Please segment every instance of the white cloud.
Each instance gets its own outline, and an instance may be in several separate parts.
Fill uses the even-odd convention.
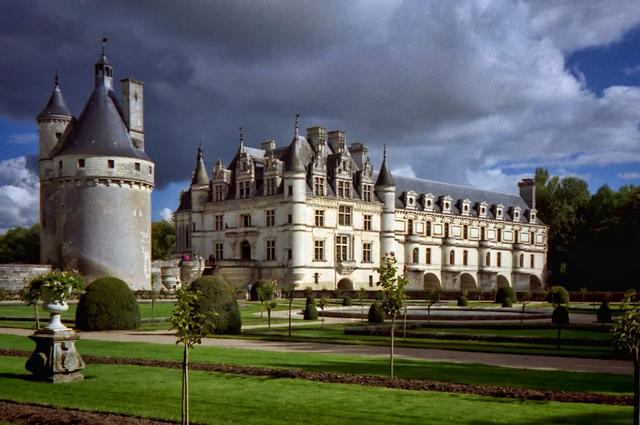
[[[0,161],[0,233],[4,233],[8,229],[19,226],[30,226],[38,222],[39,218],[39,189],[38,176],[32,171],[27,168],[27,158],[23,156],[21,157]]]
[[[170,208],[165,208],[161,210],[160,210],[159,214],[162,219],[162,220],[169,221],[169,222],[172,220],[173,212]]]
[[[640,73],[640,64],[637,65],[632,67],[627,67],[623,68],[623,73],[628,76],[634,75]]]
[[[395,175],[407,177],[416,177],[416,175],[411,165],[405,164],[407,165],[402,165],[398,167],[391,170],[390,170],[392,175]]]
[[[619,173],[617,176],[618,178],[623,179],[640,179],[640,172],[626,172],[624,173]]]
[[[8,142],[14,144],[26,144],[36,142],[38,139],[37,133],[31,132],[25,133],[17,133],[9,135]]]

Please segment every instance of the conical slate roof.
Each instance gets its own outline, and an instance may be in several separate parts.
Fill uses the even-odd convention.
[[[383,157],[383,161],[376,181],[375,186],[395,186],[395,184],[391,174],[386,165],[386,149]]]
[[[303,161],[301,157],[300,137],[296,136],[292,141],[288,148],[285,164],[284,172],[305,172],[305,169]]]
[[[209,178],[204,162],[203,156],[202,145],[201,144],[198,148],[197,158],[196,162],[196,166],[193,175],[191,185],[209,185]]]
[[[36,118],[38,120],[54,117],[72,117],[72,115],[66,104],[59,86],[58,81],[57,74],[55,80],[54,88],[46,105],[44,109],[40,112]]]

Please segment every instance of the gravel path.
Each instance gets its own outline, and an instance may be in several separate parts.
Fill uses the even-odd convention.
[[[633,365],[631,361],[619,360],[586,359],[582,358],[494,353],[469,352],[449,350],[396,347],[394,352],[397,357],[424,360],[460,363],[475,363],[496,366],[540,370],[557,370],[621,374],[633,374]],[[288,342],[234,339],[203,338],[202,345],[215,347],[288,352],[308,352],[345,355],[384,357],[388,356],[388,347],[300,342]],[[92,340],[131,342],[144,342],[175,345],[175,338],[170,331],[105,331],[103,332],[80,332],[81,338]],[[34,330],[13,328],[0,328],[0,333],[27,336],[32,334]]]

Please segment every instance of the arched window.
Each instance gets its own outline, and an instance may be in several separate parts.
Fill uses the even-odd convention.
[[[490,252],[487,252],[485,258],[485,262],[486,266],[490,266],[491,264],[491,259]]]
[[[412,254],[412,262],[415,264],[419,263],[419,250],[417,247],[413,249]]]
[[[450,252],[449,258],[449,262],[451,265],[455,264],[455,251],[453,250],[451,251]]]
[[[519,259],[519,267],[521,267],[522,268],[524,264],[524,258],[523,254],[520,254]]]

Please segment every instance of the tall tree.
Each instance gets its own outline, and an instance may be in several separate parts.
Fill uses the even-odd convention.
[[[40,263],[40,225],[36,224],[29,228],[19,227],[7,230],[4,235],[0,235],[0,263]]]
[[[175,224],[164,220],[162,221],[152,222],[152,260],[165,260],[170,258],[170,256],[175,250]]]

